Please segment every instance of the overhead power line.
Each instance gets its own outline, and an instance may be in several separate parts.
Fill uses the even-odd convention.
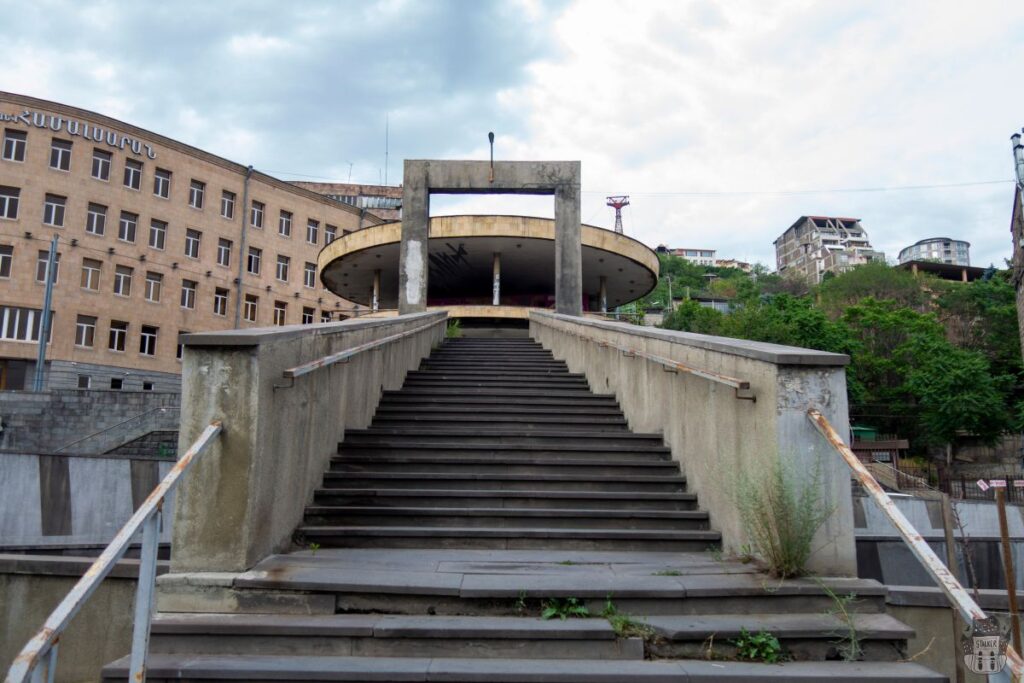
[[[661,196],[682,197],[723,197],[746,196],[776,196],[801,195],[851,193],[867,193],[901,191],[909,191],[1004,184],[1011,184],[1016,181],[1008,179],[1004,180],[974,181],[969,182],[875,187],[796,190],[746,190],[724,191],[679,191],[657,192],[630,192],[630,196],[638,196],[657,197]],[[582,194],[591,194],[606,195],[607,191],[589,190],[583,190]]]

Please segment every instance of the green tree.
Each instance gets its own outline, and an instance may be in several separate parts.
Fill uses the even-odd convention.
[[[822,280],[816,291],[819,304],[831,317],[839,317],[847,307],[854,305],[869,297],[878,300],[891,300],[899,305],[923,312],[927,307],[930,297],[928,290],[939,280],[925,275],[916,276],[907,271],[889,266],[882,262],[872,262],[857,267],[840,275]]]

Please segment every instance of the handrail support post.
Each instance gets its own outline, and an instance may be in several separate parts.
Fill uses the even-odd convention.
[[[130,660],[130,680],[140,683],[145,681],[154,597],[160,523],[162,514],[159,506],[144,523],[139,574],[136,595],[131,655]]]

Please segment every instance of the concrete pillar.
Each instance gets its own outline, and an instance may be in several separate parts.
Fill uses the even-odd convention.
[[[606,276],[600,276],[599,301],[600,311],[603,313],[607,313],[607,295],[606,286],[607,280]]]
[[[968,278],[966,268],[961,269],[961,276],[962,282],[967,282]]]
[[[492,305],[496,306],[500,305],[500,269],[501,271],[500,253],[496,252],[493,255],[492,301]]]
[[[573,182],[564,182],[555,188],[555,286],[556,312],[560,314],[582,316],[582,269],[580,195],[579,173],[577,171]]]
[[[374,269],[373,288],[371,307],[373,312],[377,312],[379,309],[380,294],[381,274],[381,269]]]
[[[409,173],[407,160],[403,189],[402,224],[400,253],[398,309],[400,314],[416,313],[425,311],[427,306],[428,274],[429,201],[429,192],[426,173]]]

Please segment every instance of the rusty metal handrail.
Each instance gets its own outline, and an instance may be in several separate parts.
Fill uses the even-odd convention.
[[[807,410],[808,419],[842,457],[857,479],[897,530],[905,543],[946,596],[948,600],[967,624],[973,624],[977,621],[988,619],[987,615],[974,600],[949,569],[928,545],[920,533],[897,507],[894,502],[820,411],[814,408]],[[989,681],[1011,681],[1015,683],[1024,680],[1024,661],[1011,645],[1006,650],[1006,665],[1001,673],[990,675]]]
[[[163,503],[193,463],[222,431],[222,422],[214,421],[207,427],[131,517],[81,578],[47,618],[42,627],[25,646],[14,660],[5,678],[5,683],[25,683],[29,681],[54,681],[59,639],[70,622],[126,552],[132,540],[141,527],[143,534],[135,609],[130,667],[131,680],[142,682],[145,677],[153,602],[160,523]]]
[[[619,351],[626,357],[639,357],[663,366],[666,371],[675,373],[682,372],[733,388],[737,399],[756,402],[756,398],[751,389],[749,381],[740,379],[723,374],[697,368],[678,361],[624,346],[601,340],[579,332],[554,328],[560,331],[597,344],[601,347]]]
[[[293,380],[298,377],[308,374],[318,369],[338,363],[344,363],[357,354],[374,349],[423,331],[439,324],[446,322],[445,316],[431,322],[406,331],[392,335],[331,354],[283,371],[282,375],[284,379]],[[280,386],[275,384],[275,388],[289,388],[292,384]]]

